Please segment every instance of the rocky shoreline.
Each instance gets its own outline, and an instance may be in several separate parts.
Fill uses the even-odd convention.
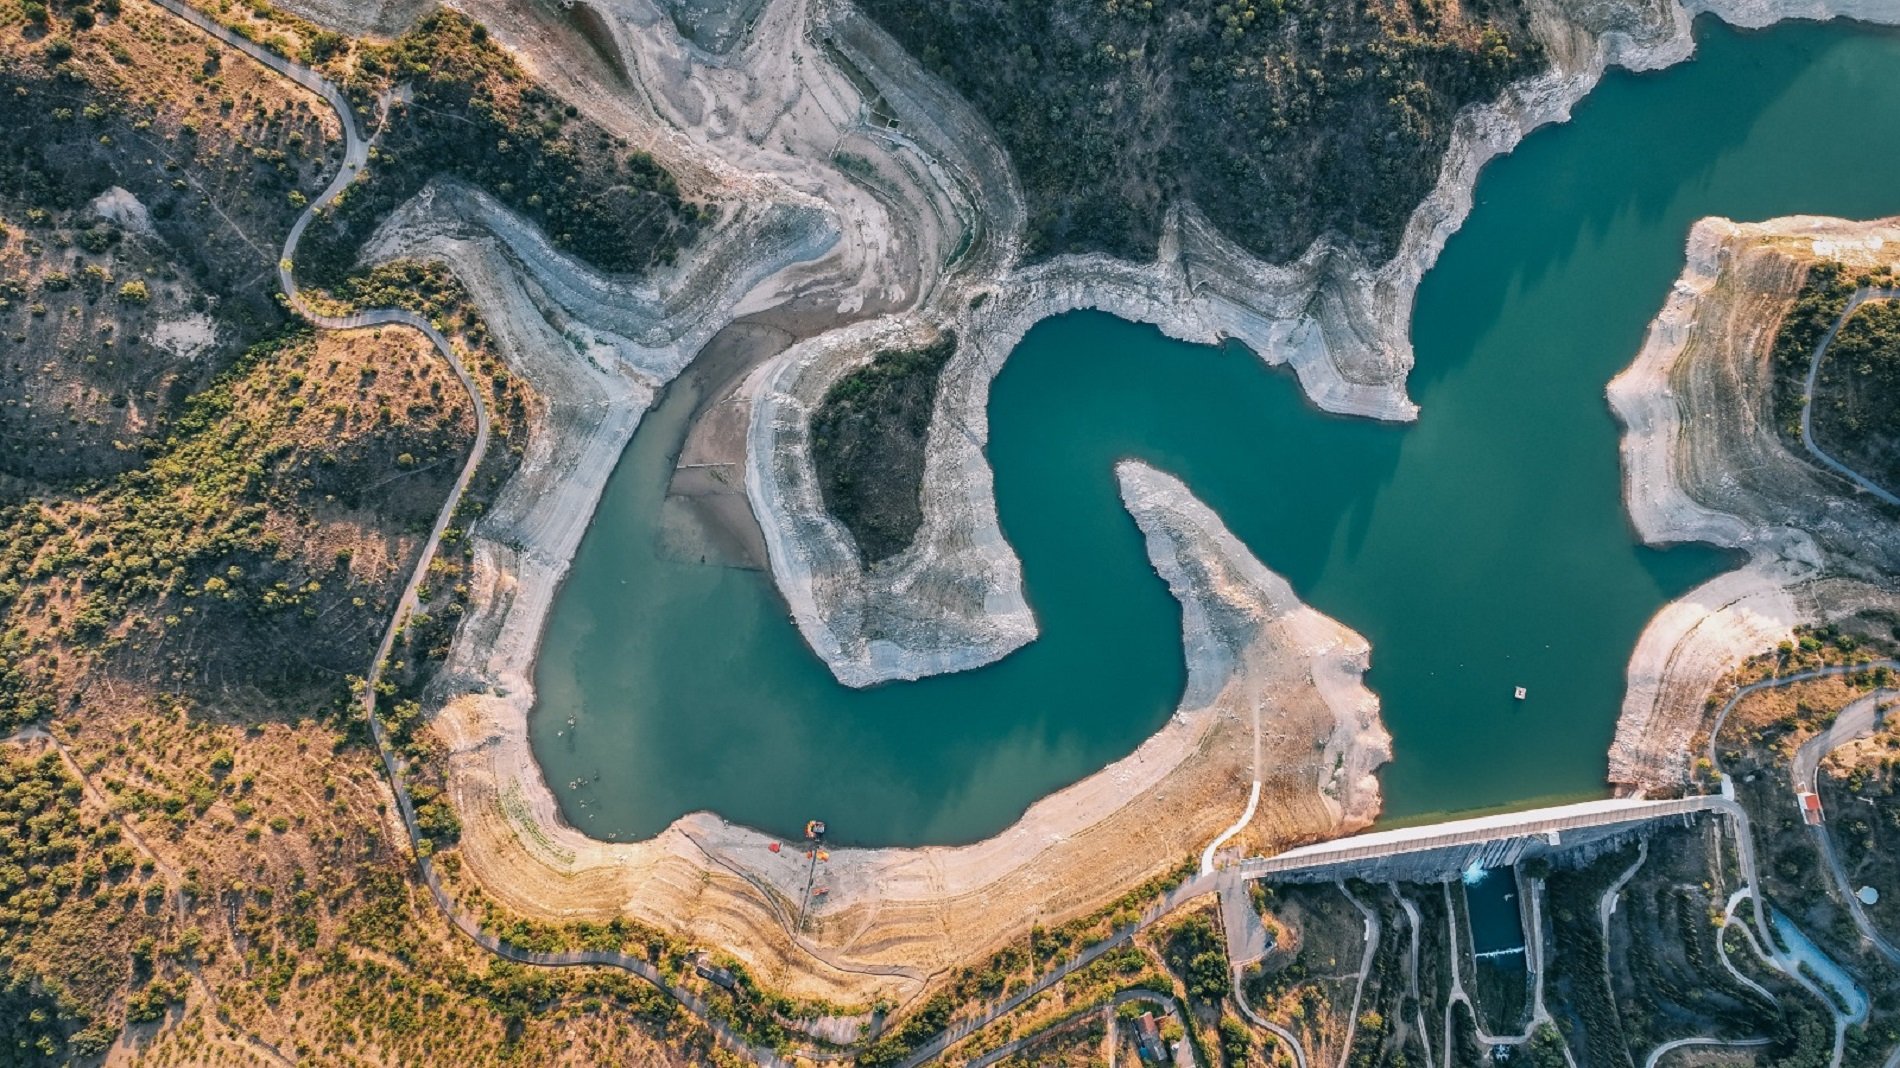
[[[1005,656],[1037,634],[1021,589],[1020,565],[998,528],[986,457],[988,384],[1032,324],[1070,310],[1093,309],[1157,326],[1169,337],[1209,344],[1238,339],[1270,364],[1289,364],[1312,402],[1330,412],[1404,421],[1418,415],[1404,388],[1413,361],[1408,333],[1415,287],[1469,212],[1479,169],[1539,126],[1564,120],[1611,65],[1648,71],[1692,55],[1691,18],[1704,10],[1743,27],[1829,13],[1900,22],[1900,12],[1868,0],[1833,3],[1737,0],[1689,8],[1676,3],[1583,4],[1536,0],[1532,26],[1553,60],[1550,72],[1512,87],[1502,100],[1459,116],[1439,181],[1413,215],[1393,260],[1373,268],[1352,251],[1321,241],[1292,265],[1262,263],[1217,234],[1189,206],[1172,213],[1155,263],[1137,265],[1100,256],[1067,256],[1025,268],[1014,265],[1023,211],[1014,181],[985,188],[988,249],[950,273],[927,301],[885,320],[815,338],[787,352],[756,392],[746,481],[754,512],[767,532],[772,572],[807,639],[846,685],[862,685],[978,666]],[[912,549],[867,571],[815,492],[804,424],[825,386],[865,360],[885,339],[952,328],[965,343],[943,374],[922,490],[924,522]],[[994,175],[996,146],[967,136],[979,123],[955,101],[923,107],[909,93],[923,73],[863,19],[833,10],[830,25],[851,61],[876,83],[916,143],[924,144],[973,181]]]
[[[1435,190],[1413,214],[1396,258],[1377,268],[1323,243],[1289,266],[1262,264],[1217,235],[1188,207],[1176,211],[1155,264],[1073,256],[1022,269],[1016,262],[1024,208],[1009,164],[982,122],[842,0],[772,0],[733,50],[714,56],[685,40],[653,0],[595,0],[635,82],[614,82],[551,5],[463,0],[541,80],[606,128],[658,157],[691,193],[724,206],[716,234],[669,276],[638,287],[600,278],[548,249],[537,234],[471,192],[442,186],[386,229],[377,253],[442,256],[463,277],[520,374],[539,395],[521,471],[473,532],[477,563],[473,612],[455,637],[434,728],[448,744],[466,870],[495,898],[527,915],[560,919],[631,915],[735,953],[776,989],[845,1002],[904,995],[1036,918],[1055,921],[1104,901],[1215,836],[1234,816],[1257,769],[1242,698],[1298,696],[1307,758],[1322,730],[1344,774],[1288,776],[1266,797],[1245,844],[1259,849],[1352,830],[1373,816],[1382,745],[1342,627],[1322,649],[1298,647],[1290,676],[1231,668],[1212,705],[1184,711],[1128,758],[1041,802],[997,839],[960,849],[846,851],[837,860],[831,911],[802,937],[792,934],[792,879],[768,863],[764,836],[699,812],[646,843],[593,841],[565,823],[528,745],[533,665],[546,616],[614,462],[653,396],[715,331],[735,317],[795,300],[831,305],[843,326],[790,349],[754,372],[746,484],[775,575],[807,640],[852,685],[972,667],[1035,637],[1016,559],[997,526],[984,446],[989,381],[1033,322],[1070,309],[1098,308],[1200,343],[1240,339],[1269,362],[1293,366],[1314,403],[1331,411],[1402,421],[1417,415],[1404,390],[1413,291],[1468,211],[1478,169],[1539,125],[1562,120],[1611,64],[1650,70],[1689,56],[1691,15],[1706,10],[1744,27],[1792,17],[1900,18],[1885,0],[1729,0],[1686,7],[1671,0],[1534,0],[1534,26],[1556,67],[1461,117]],[[950,327],[965,341],[940,390],[924,484],[925,526],[913,549],[866,574],[816,500],[802,433],[813,397],[882,344]],[[1255,574],[1199,503],[1140,474],[1134,508],[1176,552],[1155,561],[1187,601],[1198,595],[1190,561]],[[863,123],[861,91],[827,49],[846,57],[903,120],[899,131]],[[1658,620],[1648,662],[1658,692],[1691,675]],[[1302,659],[1336,657],[1330,699],[1297,672]],[[295,0],[286,5],[325,18],[331,0]],[[1278,618],[1257,581],[1255,619]],[[1689,604],[1678,611],[1687,631],[1709,612]],[[1210,638],[1188,635],[1191,655],[1214,655]],[[1190,695],[1211,692],[1206,665]],[[869,167],[845,174],[846,153]]]
[[[1379,810],[1376,768],[1391,756],[1375,697],[1362,684],[1370,653],[1363,637],[1300,603],[1282,578],[1263,567],[1178,480],[1131,461],[1118,469],[1127,506],[1146,536],[1151,560],[1183,604],[1189,688],[1171,721],[1128,757],[1038,802],[1001,835],[964,847],[832,850],[824,874],[829,893],[821,903],[804,907],[805,861],[795,850],[773,853],[769,836],[701,812],[684,817],[652,841],[603,843],[564,825],[541,793],[527,736],[503,725],[521,712],[500,694],[471,692],[449,702],[436,723],[452,749],[451,780],[466,823],[459,851],[493,896],[531,913],[593,919],[626,913],[735,953],[775,987],[794,994],[850,1002],[912,995],[933,975],[1028,929],[1098,907],[1212,840],[1244,807],[1251,783],[1261,782],[1263,803],[1234,844],[1249,851],[1271,851],[1364,828]]]
[[[1791,216],[1754,225],[1706,218],[1692,229],[1685,267],[1635,361],[1607,388],[1610,405],[1625,429],[1621,445],[1626,505],[1639,535],[1652,546],[1701,541],[1747,554],[1743,566],[1711,580],[1665,607],[1647,626],[1630,661],[1626,695],[1609,758],[1609,779],[1625,790],[1672,790],[1689,783],[1697,736],[1704,731],[1708,696],[1718,680],[1747,658],[1791,637],[1795,625],[1828,623],[1899,603],[1892,576],[1900,575],[1900,541],[1890,519],[1832,475],[1784,445],[1773,422],[1770,353],[1776,327],[1796,296],[1807,265],[1822,258],[1863,266],[1900,262],[1900,220],[1859,222]]]

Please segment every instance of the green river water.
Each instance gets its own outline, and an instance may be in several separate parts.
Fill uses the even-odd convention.
[[[1726,565],[1706,546],[1659,552],[1637,546],[1621,505],[1615,427],[1602,395],[1607,380],[1632,359],[1681,265],[1688,226],[1707,214],[1750,220],[1800,212],[1870,218],[1900,210],[1900,33],[1811,23],[1747,34],[1704,20],[1695,61],[1652,75],[1613,72],[1565,125],[1542,129],[1482,174],[1475,209],[1419,290],[1413,334],[1420,422],[1403,427],[1317,414],[1291,379],[1241,349],[1186,345],[1100,313],[1068,315],[1034,327],[993,384],[990,451],[1003,530],[1019,552],[1042,637],[999,663],[974,672],[858,691],[842,688],[801,641],[767,575],[663,560],[654,549],[658,507],[693,398],[679,391],[648,416],[614,475],[551,618],[538,668],[533,740],[547,777],[573,823],[597,837],[645,837],[697,809],[785,835],[821,816],[841,843],[961,843],[1001,831],[1035,800],[1133,751],[1174,709],[1184,680],[1179,608],[1152,569],[1115,489],[1114,460],[1136,456],[1180,477],[1313,606],[1365,634],[1396,757],[1382,774],[1388,821],[1600,794],[1628,656],[1645,621],[1667,600]]]

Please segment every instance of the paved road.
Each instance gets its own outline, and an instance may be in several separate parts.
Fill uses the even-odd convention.
[[[489,415],[476,384],[445,337],[427,319],[404,309],[371,309],[340,317],[318,313],[306,300],[294,277],[295,249],[316,212],[332,203],[356,178],[368,159],[369,146],[343,93],[320,74],[241,37],[179,0],[152,1],[211,37],[323,97],[337,113],[345,136],[344,162],[330,184],[294,223],[280,258],[279,280],[290,306],[316,326],[333,330],[398,324],[422,331],[448,362],[473,403],[478,428],[473,448],[406,584],[366,679],[364,710],[413,847],[421,841],[401,759],[392,750],[374,706],[375,688],[400,627],[414,609],[419,587],[489,442]],[[1243,877],[1252,879],[1281,871],[1500,839],[1721,809],[1738,818],[1747,881],[1753,886],[1752,847],[1739,806],[1708,797],[1674,801],[1603,803],[1594,811],[1539,810],[1499,828],[1492,821],[1478,820],[1328,843],[1241,864]],[[711,1015],[709,1005],[690,992],[672,985],[646,960],[608,951],[549,953],[514,947],[487,933],[472,919],[456,911],[433,868],[418,852],[417,865],[438,907],[456,928],[491,952],[510,960],[546,966],[608,966],[634,973],[664,991],[707,1026],[720,1044],[768,1067],[785,1064],[775,1053],[751,1045]],[[997,1019],[1128,938],[1188,898],[1216,889],[1205,875],[1180,886],[1140,920],[1009,998],[936,1038],[903,1063],[906,1068],[927,1062],[959,1039]],[[1803,443],[1824,463],[1887,502],[1900,506],[1900,500],[1814,447],[1803,408]],[[1822,356],[1850,312],[1867,299],[1894,297],[1897,291],[1861,291],[1818,346],[1808,374],[1810,396]],[[1289,1033],[1260,1021],[1287,1041],[1302,1068],[1306,1068],[1304,1052]],[[841,1054],[811,1051],[800,1055],[823,1060],[838,1059]],[[1763,921],[1758,897],[1754,902],[1758,926]],[[1814,672],[1809,677],[1861,669]]]
[[[1835,1040],[1830,1062],[1831,1068],[1839,1068],[1844,1054],[1846,1028],[1854,1021],[1836,1007],[1833,999],[1805,974],[1794,959],[1780,951],[1771,937],[1759,887],[1752,831],[1746,810],[1732,799],[1732,784],[1722,772],[1716,742],[1728,715],[1740,701],[1757,692],[1823,678],[1863,672],[1876,667],[1900,669],[1900,663],[1882,659],[1863,664],[1826,667],[1761,681],[1739,689],[1721,708],[1709,733],[1708,756],[1714,769],[1724,776],[1723,807],[1735,822],[1739,861],[1754,921],[1754,930],[1746,932],[1762,960],[1802,987],[1827,1007],[1835,1022]],[[1873,713],[1872,704],[1861,710],[1857,701],[1837,715],[1835,723],[1818,737],[1844,737],[1847,730]],[[1820,833],[1821,853],[1835,866],[1837,885],[1846,883],[1832,859],[1831,843],[1822,828],[1814,829]],[[1811,785],[1820,754],[1805,759],[1797,749],[1796,764],[1807,766],[1805,781]],[[1851,912],[1859,919],[1857,904],[1851,893],[1843,893]],[[1797,767],[1791,763],[1791,777],[1800,774]],[[1900,1063],[1900,1049],[1896,1049],[1892,1060]],[[1877,946],[1885,946],[1877,934],[1873,936]],[[1842,728],[1840,736],[1831,733],[1836,725]],[[1796,778],[1793,785],[1799,790],[1801,779]],[[1731,914],[1736,903],[1730,901]]]
[[[1610,925],[1613,913],[1623,889],[1642,867],[1647,859],[1648,838],[1643,838],[1638,841],[1638,858],[1603,892],[1598,904],[1600,930],[1603,940],[1604,958],[1603,965],[1607,975],[1610,971],[1611,965],[1609,956],[1612,939]]]
[[[1145,912],[1136,922],[1118,929],[1107,939],[1085,949],[1066,963],[1016,993],[989,1005],[978,1015],[958,1023],[917,1050],[900,1064],[898,1068],[914,1068],[935,1058],[951,1045],[1006,1015],[1031,998],[1130,939],[1139,931],[1152,924],[1188,900],[1218,890],[1219,875],[1197,875],[1178,886]]]
[[[1867,735],[1879,726],[1889,701],[1896,696],[1893,690],[1881,690],[1856,700],[1840,711],[1829,726],[1802,744],[1793,758],[1791,772],[1794,788],[1798,792],[1815,793],[1819,761],[1835,749]],[[1861,933],[1890,964],[1900,968],[1900,951],[1871,922],[1847,874],[1827,825],[1823,823],[1809,828],[1828,868],[1837,892]]]
[[[1410,898],[1398,893],[1394,887],[1395,896],[1406,915],[1410,936],[1408,955],[1408,991],[1415,1007],[1415,1019],[1409,1023],[1417,1031],[1425,1056],[1425,1068],[1435,1068],[1432,1046],[1423,1015],[1423,1006],[1426,1000],[1422,995],[1419,982],[1422,928],[1422,917],[1415,903]],[[1445,1053],[1449,1060],[1449,1050]]]
[[[1306,1053],[1299,1039],[1289,1030],[1258,1015],[1246,1001],[1242,986],[1242,969],[1235,967],[1233,978],[1233,1000],[1242,1015],[1253,1024],[1272,1033],[1292,1052],[1296,1068],[1309,1068]]]
[[[666,993],[710,1030],[719,1044],[769,1068],[787,1064],[775,1052],[751,1045],[712,1014],[710,1006],[694,994],[668,982],[648,960],[608,951],[541,952],[513,946],[484,931],[475,920],[457,911],[429,860],[420,855],[420,836],[401,758],[392,750],[374,703],[376,688],[400,628],[417,605],[417,593],[469,483],[486,452],[490,433],[489,413],[476,384],[449,341],[426,318],[405,309],[370,309],[339,317],[318,313],[304,297],[293,275],[297,245],[315,214],[335,200],[356,178],[368,158],[370,143],[364,138],[345,95],[320,74],[241,37],[179,0],[152,1],[214,39],[320,95],[336,111],[345,136],[344,162],[335,178],[292,225],[279,264],[279,280],[291,308],[320,329],[347,329],[391,325],[405,326],[421,331],[449,364],[473,404],[478,431],[469,455],[422,548],[416,568],[405,585],[366,678],[363,711],[393,791],[420,872],[438,908],[455,927],[491,953],[513,961],[552,967],[605,966],[633,973]],[[813,1050],[800,1055],[819,1060],[833,1059],[839,1055]]]
[[[1603,800],[1347,837],[1291,850],[1272,857],[1249,859],[1239,866],[1245,878],[1257,879],[1292,870],[1311,869],[1423,851],[1482,844],[1515,838],[1544,836],[1550,833],[1644,821],[1665,817],[1720,809],[1720,799],[1710,795],[1668,800],[1621,799]]]
[[[1186,1021],[1172,995],[1146,989],[1133,989],[1118,993],[1105,1004],[1092,1006],[1072,1013],[1032,1033],[1013,1040],[970,1062],[966,1068],[987,1068],[1044,1039],[1056,1032],[1098,1012],[1110,1012],[1125,1004],[1136,1002],[1149,1002],[1160,1006],[1163,1014],[1173,1014],[1185,1029]],[[1112,1031],[1114,1024],[1112,1014],[1109,1025]]]
[[[1829,725],[1802,744],[1797,750],[1791,762],[1791,778],[1795,789],[1800,792],[1814,792],[1820,760],[1835,749],[1870,733],[1879,725],[1884,716],[1886,702],[1897,696],[1896,691],[1883,689],[1855,700],[1839,711]]]
[[[1348,1026],[1342,1044],[1339,1067],[1346,1068],[1351,1055],[1365,987],[1383,935],[1382,923],[1378,912],[1368,907],[1354,896],[1343,881],[1335,882],[1336,889],[1362,914],[1364,925],[1364,945],[1356,979],[1352,1005],[1347,1017]]]
[[[1670,1041],[1655,1048],[1644,1061],[1644,1068],[1655,1068],[1663,1056],[1679,1048],[1695,1046],[1749,1047],[1768,1045],[1772,1040],[1768,1038],[1759,1038],[1740,1040],[1733,1040],[1703,1037],[1692,1037]]]
[[[1825,354],[1846,322],[1861,305],[1871,300],[1890,300],[1900,296],[1900,288],[1868,288],[1858,289],[1849,299],[1843,310],[1817,345],[1811,359],[1804,386],[1804,397],[1800,420],[1801,439],[1805,448],[1826,466],[1845,477],[1861,489],[1896,507],[1900,507],[1900,499],[1877,484],[1824,451],[1815,443],[1811,429],[1811,414],[1819,370]]]

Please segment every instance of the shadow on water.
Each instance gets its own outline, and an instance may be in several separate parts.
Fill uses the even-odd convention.
[[[1651,73],[1614,69],[1574,108],[1574,118],[1561,137],[1533,135],[1514,151],[1489,163],[1473,195],[1478,208],[1449,241],[1437,268],[1427,274],[1418,291],[1418,315],[1435,317],[1429,334],[1442,339],[1445,351],[1420,360],[1411,382],[1414,397],[1428,404],[1433,385],[1476,345],[1518,293],[1539,288],[1551,274],[1565,271],[1580,252],[1598,247],[1633,221],[1644,230],[1682,230],[1701,215],[1686,216],[1680,205],[1708,185],[1729,155],[1746,144],[1772,103],[1832,48],[1851,46],[1852,39],[1838,33],[1796,41],[1786,27],[1775,32],[1774,52],[1709,15],[1697,22],[1698,60]],[[1522,175],[1535,175],[1536,196],[1507,212],[1484,207],[1517,190]],[[1685,110],[1648,104],[1654,93],[1722,102],[1719,106]],[[1481,260],[1484,269],[1464,278],[1443,269],[1447,260],[1465,256]],[[1825,123],[1793,131],[1804,143],[1828,136]],[[1681,266],[1672,246],[1665,275],[1671,279]],[[1799,158],[1811,145],[1785,145],[1788,157]]]
[[[1139,534],[1120,504],[1112,464],[1132,455],[1179,476],[1310,603],[1366,635],[1397,758],[1383,775],[1389,819],[1599,793],[1630,647],[1657,607],[1726,566],[1722,554],[1694,545],[1659,553],[1636,545],[1621,507],[1615,427],[1603,401],[1604,383],[1633,357],[1680,264],[1688,225],[1703,214],[1753,218],[1804,211],[1868,217],[1899,211],[1900,124],[1856,120],[1900,110],[1900,34],[1809,24],[1750,35],[1703,23],[1698,61],[1652,75],[1613,74],[1568,125],[1543,130],[1484,173],[1474,214],[1420,288],[1414,334],[1421,421],[1402,427],[1317,414],[1291,380],[1239,349],[1187,345],[1101,314],[1071,314],[1034,327],[993,384],[990,453],[1002,526],[1021,556],[1042,639],[985,670],[859,691],[842,689],[803,645],[762,575],[664,561],[653,550],[654,518],[686,413],[671,395],[648,417],[616,472],[550,621],[537,674],[536,751],[570,820],[602,838],[650,836],[680,814],[702,808],[783,834],[820,815],[843,842],[898,844],[965,842],[1002,830],[1036,799],[1129,753],[1169,716],[1184,683],[1179,608],[1148,564]]]

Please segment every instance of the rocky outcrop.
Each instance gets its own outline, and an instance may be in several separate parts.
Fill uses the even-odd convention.
[[[1371,652],[1365,638],[1302,603],[1285,579],[1265,567],[1181,481],[1138,461],[1122,461],[1116,469],[1124,502],[1145,538],[1150,561],[1182,605],[1187,680],[1178,715],[1186,715],[1239,699],[1252,719],[1255,744],[1253,779],[1268,797],[1316,792],[1328,808],[1340,834],[1370,825],[1381,808],[1376,769],[1391,758],[1390,737],[1380,720],[1377,698],[1362,683]]]
[[[875,84],[909,138],[959,180],[948,188],[964,195],[977,212],[968,260],[954,263],[917,304],[879,325],[817,337],[789,352],[756,392],[748,487],[755,514],[768,531],[772,569],[805,634],[841,680],[857,685],[985,664],[1034,638],[1036,623],[1025,615],[1019,564],[997,527],[984,447],[989,382],[1032,323],[1066,311],[1089,307],[1158,326],[1170,337],[1208,343],[1239,339],[1270,364],[1288,364],[1318,407],[1396,421],[1416,417],[1404,383],[1413,361],[1408,337],[1415,287],[1469,211],[1478,171],[1539,125],[1564,120],[1610,65],[1649,70],[1685,59],[1692,53],[1691,18],[1704,9],[1743,26],[1831,13],[1900,22],[1900,11],[1877,0],[1841,0],[1834,4],[1740,0],[1693,7],[1663,0],[1533,0],[1533,28],[1552,60],[1552,69],[1459,116],[1438,182],[1412,216],[1395,257],[1381,265],[1366,264],[1354,251],[1322,240],[1291,265],[1265,264],[1220,236],[1187,204],[1170,218],[1156,262],[1140,265],[1097,256],[1069,256],[1026,268],[1015,264],[1022,219],[1021,194],[982,125],[865,20],[841,6],[817,9],[839,50]],[[814,492],[802,422],[825,385],[869,357],[878,337],[951,327],[966,341],[939,390],[932,456],[923,480],[924,527],[909,553],[865,572]]]
[[[1629,685],[1610,755],[1610,780],[1630,788],[1673,788],[1687,783],[1711,688],[1743,659],[1789,637],[1794,625],[1838,620],[1893,603],[1900,566],[1900,532],[1874,502],[1785,443],[1773,422],[1770,353],[1776,330],[1800,288],[1807,264],[1825,259],[1863,266],[1900,262],[1900,223],[1796,217],[1749,225],[1705,219],[1691,231],[1686,265],[1635,362],[1611,383],[1607,395],[1625,430],[1622,445],[1626,503],[1636,529],[1648,544],[1706,542],[1747,554],[1743,566],[1709,581],[1663,609],[1645,629],[1629,667]]]
[[[465,825],[459,852],[491,894],[530,914],[577,919],[629,914],[736,954],[775,989],[849,1002],[910,995],[931,975],[1024,934],[1032,923],[1050,924],[1098,907],[1206,846],[1245,810],[1252,787],[1259,783],[1261,803],[1230,843],[1248,851],[1271,850],[1359,829],[1375,818],[1380,800],[1373,770],[1390,756],[1389,740],[1362,677],[1370,654],[1362,637],[1301,603],[1284,580],[1261,565],[1179,481],[1137,463],[1119,467],[1125,502],[1146,537],[1151,560],[1182,603],[1189,682],[1176,714],[1132,754],[1035,804],[1003,833],[973,845],[914,849],[833,849],[823,873],[828,895],[806,902],[807,863],[796,851],[771,852],[771,838],[704,812],[685,816],[652,841],[621,844],[593,841],[561,821],[534,763],[526,732],[525,707],[502,692],[471,693],[449,702],[436,725],[451,747],[451,781]]]

